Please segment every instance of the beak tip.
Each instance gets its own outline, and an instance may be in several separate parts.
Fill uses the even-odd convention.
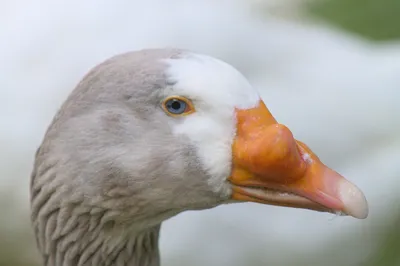
[[[365,196],[360,189],[350,182],[345,179],[342,179],[339,185],[339,195],[342,202],[344,206],[343,211],[347,214],[352,216],[358,219],[364,219],[368,217],[369,211],[368,203]]]

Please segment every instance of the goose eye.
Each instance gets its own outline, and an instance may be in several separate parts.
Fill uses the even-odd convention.
[[[166,107],[169,112],[175,114],[181,114],[185,111],[186,107],[186,103],[184,101],[177,99],[171,99],[166,102]]]
[[[184,115],[190,114],[190,113],[194,112],[194,109],[192,104],[191,101],[183,97],[177,96],[167,97],[163,102],[163,108],[166,113],[173,116]]]

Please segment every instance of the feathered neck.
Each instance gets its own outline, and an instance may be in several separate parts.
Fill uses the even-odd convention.
[[[43,243],[38,237],[38,245],[43,257],[45,266],[87,266],[91,265],[96,266],[159,266],[160,262],[158,244],[160,225],[138,232],[132,232],[128,229],[114,227],[113,222],[100,223],[104,216],[102,213],[94,214],[81,214],[74,217],[70,217],[62,230],[56,230],[58,221],[56,220],[62,216],[62,211],[50,213],[47,219],[45,234],[46,239]],[[98,224],[104,224],[100,228]]]

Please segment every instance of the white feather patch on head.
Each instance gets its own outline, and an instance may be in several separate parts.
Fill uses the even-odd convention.
[[[218,59],[204,55],[188,53],[179,58],[166,60],[168,67],[166,71],[168,83],[173,84],[166,89],[166,96],[177,95],[186,97],[193,102],[196,112],[179,119],[179,123],[172,124],[175,134],[183,134],[191,140],[197,148],[199,155],[206,170],[211,175],[210,185],[215,192],[223,190],[226,179],[231,172],[232,144],[236,131],[235,108],[242,109],[256,108],[260,100],[259,94],[242,74],[232,66]]]

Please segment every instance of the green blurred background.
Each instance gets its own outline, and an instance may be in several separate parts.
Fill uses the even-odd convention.
[[[308,6],[308,10],[311,15],[321,18],[332,24],[350,32],[358,34],[366,38],[378,41],[386,41],[400,38],[400,1],[396,0],[322,0],[320,1],[311,1]]]

